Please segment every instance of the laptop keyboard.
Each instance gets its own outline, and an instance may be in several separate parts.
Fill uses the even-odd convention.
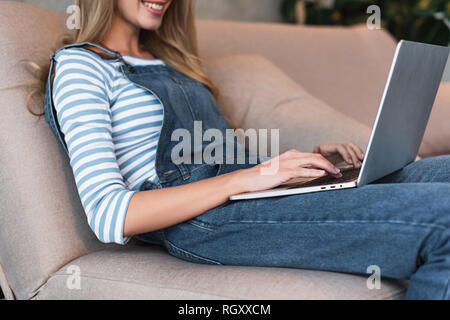
[[[279,187],[291,189],[298,188],[311,187],[325,185],[345,183],[353,181],[357,179],[359,175],[361,168],[348,167],[350,168],[341,169],[342,177],[340,178],[336,178],[330,175],[329,175],[312,180],[304,182],[297,183],[285,184]]]

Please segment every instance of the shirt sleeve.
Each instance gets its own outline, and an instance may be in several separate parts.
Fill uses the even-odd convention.
[[[112,135],[112,120],[108,92],[107,76],[103,74],[98,61],[87,53],[80,53],[68,52],[57,56],[53,86],[53,98],[59,124],[69,151],[70,162],[78,191],[90,227],[101,242],[108,243],[126,244],[131,238],[123,236],[123,228],[129,203],[135,191],[127,189],[117,161]]]

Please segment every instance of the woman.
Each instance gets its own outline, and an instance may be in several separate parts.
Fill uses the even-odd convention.
[[[192,3],[186,0],[118,0],[114,1],[80,0],[81,26],[70,43],[51,56],[51,66],[47,81],[44,109],[48,123],[68,153],[80,196],[90,226],[100,241],[124,244],[133,236],[143,241],[163,245],[173,256],[193,262],[213,264],[288,267],[365,274],[368,267],[374,264],[380,268],[382,277],[412,280],[406,298],[449,299],[450,258],[450,158],[445,156],[415,162],[400,171],[362,188],[275,198],[232,202],[227,200],[231,195],[275,187],[293,178],[302,177],[341,176],[336,165],[345,162],[359,168],[364,157],[363,151],[354,144],[323,143],[310,153],[291,150],[270,161],[253,165],[189,163],[173,162],[172,151],[177,144],[172,135],[178,129],[185,129],[194,135],[195,121],[201,121],[204,128],[214,128],[223,131],[231,128],[219,111],[214,98],[215,88],[202,68],[197,52]],[[275,160],[279,166],[275,174],[261,174],[261,169],[271,166]],[[187,158],[194,157],[194,149]]]

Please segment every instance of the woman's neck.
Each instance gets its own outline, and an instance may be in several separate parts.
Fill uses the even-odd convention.
[[[139,42],[140,29],[137,27],[127,22],[118,15],[114,15],[111,27],[105,35],[101,44],[108,48],[119,52],[123,55],[132,56],[148,59],[152,59],[154,58],[151,53],[142,49]]]

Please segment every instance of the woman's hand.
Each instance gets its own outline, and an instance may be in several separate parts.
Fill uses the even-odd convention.
[[[352,165],[356,168],[361,168],[361,162],[364,158],[364,153],[361,148],[351,141],[350,143],[338,144],[340,143],[325,143],[315,147],[313,153],[317,153],[322,155],[328,160],[335,165],[345,162],[350,165]]]
[[[305,153],[295,150],[290,150],[277,157],[251,168],[237,171],[236,170],[235,179],[236,184],[240,186],[240,192],[249,192],[267,190],[278,186],[288,181],[293,178],[317,178],[329,174],[337,178],[342,176],[339,169],[332,163],[319,153]]]

